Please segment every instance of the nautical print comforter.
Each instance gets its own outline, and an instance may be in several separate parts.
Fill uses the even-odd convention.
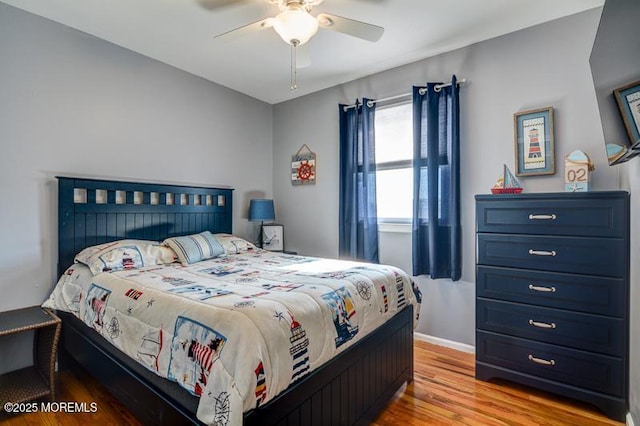
[[[227,255],[186,266],[177,263],[94,275],[83,264],[73,264],[61,278],[44,306],[74,314],[125,353],[159,375],[176,382],[200,398],[197,417],[206,424],[241,425],[243,412],[262,405],[379,326],[408,304],[413,304],[416,318],[419,311],[420,293],[409,276],[395,267],[289,255],[258,250],[236,255]]]

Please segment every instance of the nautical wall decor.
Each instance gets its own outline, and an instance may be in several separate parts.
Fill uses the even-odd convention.
[[[545,175],[555,174],[553,110],[552,106],[539,109],[520,112],[514,114],[514,132],[515,154],[516,176],[522,176]]]
[[[591,177],[591,173],[594,169],[594,165],[587,154],[580,150],[576,150],[565,157],[565,192],[582,192],[590,190]]]
[[[640,150],[640,80],[625,86],[614,90],[614,95],[620,111],[630,141],[631,149],[636,150]]]
[[[316,154],[304,143],[301,148],[292,156],[291,175],[291,181],[293,185],[316,184]]]

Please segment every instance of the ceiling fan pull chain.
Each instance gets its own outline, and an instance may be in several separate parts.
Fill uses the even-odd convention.
[[[292,92],[297,90],[297,74],[296,53],[296,49],[298,44],[295,39],[291,44],[291,62],[290,85],[290,91]]]

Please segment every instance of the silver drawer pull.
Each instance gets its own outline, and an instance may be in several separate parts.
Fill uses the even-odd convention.
[[[554,323],[548,323],[535,321],[531,319],[529,319],[528,323],[530,324],[529,325],[541,328],[551,329],[555,329],[556,328],[556,324]]]
[[[554,366],[555,365],[555,361],[553,359],[551,360],[547,360],[539,358],[533,357],[532,355],[528,355],[528,359],[533,362],[539,364],[543,365]]]
[[[531,220],[554,220],[556,219],[556,215],[554,214],[531,214],[527,217]]]
[[[556,252],[555,251],[535,250],[530,249],[528,252],[530,255],[543,256],[556,256]]]
[[[531,290],[541,292],[556,292],[556,288],[552,286],[550,287],[540,286],[536,286],[532,284],[529,284],[528,288]]]

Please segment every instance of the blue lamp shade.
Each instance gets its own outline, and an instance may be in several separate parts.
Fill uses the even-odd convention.
[[[274,204],[273,200],[269,199],[250,199],[249,214],[249,221],[261,221],[274,220],[275,218]]]

